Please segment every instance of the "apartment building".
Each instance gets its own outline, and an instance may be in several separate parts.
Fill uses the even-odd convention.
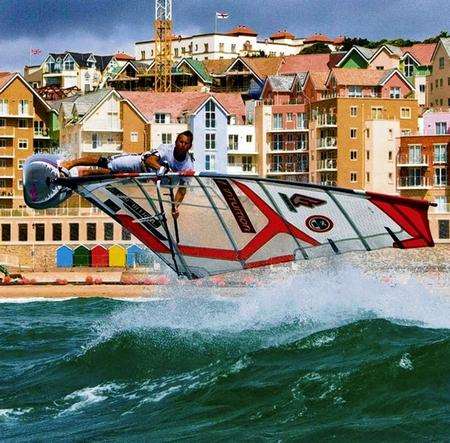
[[[425,135],[413,135],[401,137],[399,152],[397,159],[398,181],[397,187],[402,196],[424,199],[435,202],[438,206],[430,208],[429,215],[431,231],[435,241],[450,243],[450,184],[448,176],[449,166],[450,133],[444,134],[429,133]]]
[[[309,129],[307,109],[302,90],[302,85],[307,74],[302,73],[297,75],[281,76],[270,76],[266,81],[261,98],[255,109],[255,121],[257,137],[257,145],[260,153],[259,160],[260,170],[264,176],[290,181],[303,182],[309,182]]]
[[[0,209],[13,209],[23,207],[22,188],[22,169],[26,158],[35,152],[47,150],[55,143],[55,136],[54,129],[56,116],[52,109],[18,73],[1,72],[0,77]]]
[[[433,54],[431,62],[432,66],[432,71],[427,80],[429,95],[427,103],[429,107],[450,107],[450,38],[441,38],[437,44]]]
[[[332,69],[329,74],[325,86],[324,96],[333,97],[312,103],[310,130],[310,181],[327,185],[387,192],[395,190],[395,160],[397,141],[396,137],[400,134],[417,132],[418,105],[416,100],[404,98],[412,94],[413,87],[398,70],[387,70]]]

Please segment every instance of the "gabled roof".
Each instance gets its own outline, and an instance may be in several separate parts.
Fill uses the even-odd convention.
[[[419,65],[424,66],[430,65],[433,53],[437,45],[436,43],[418,43],[420,44],[415,44],[409,47],[402,47],[403,54],[402,58],[404,58],[409,54]]]
[[[96,67],[101,71],[103,71],[107,66],[113,57],[113,56],[110,55],[106,56],[99,56],[95,55],[96,63]]]
[[[320,43],[318,42],[325,43],[334,43],[333,39],[332,39],[328,36],[324,34],[318,33],[316,33],[309,36],[304,39],[303,43],[309,44],[310,43]]]
[[[341,67],[345,62],[347,60],[351,57],[354,52],[358,54],[368,63],[373,56],[376,52],[377,50],[375,49],[367,48],[360,46],[354,45],[343,57],[337,64],[336,67]]]
[[[239,25],[226,33],[229,35],[233,35],[237,36],[239,35],[256,36],[258,35],[256,31],[249,27],[244,25]]]
[[[286,75],[284,76],[269,76],[266,81],[266,85],[270,86],[273,92],[290,92],[292,88],[294,81],[297,78],[293,75]]]
[[[135,60],[135,57],[134,57],[123,52],[119,52],[115,54],[114,57],[117,61],[124,61],[131,60]]]
[[[203,60],[202,62],[205,67],[206,71],[211,75],[220,75],[224,73],[234,60],[232,59],[220,59],[216,60]]]
[[[340,60],[340,54],[325,53],[327,54],[303,54],[292,56],[287,56],[283,59],[277,74],[291,74],[301,72],[313,71],[318,72],[328,72],[330,68],[333,68],[338,60]]]
[[[179,67],[184,63],[185,63],[193,70],[194,70],[204,83],[212,83],[212,78],[206,69],[204,64],[200,61],[190,58],[183,58],[180,62],[176,64],[175,68],[178,70]]]
[[[234,59],[224,72],[224,73],[232,71],[234,66],[239,63],[241,63],[245,66],[261,81],[270,75],[275,75],[277,72],[282,61],[282,57],[239,57]]]
[[[446,38],[440,38],[439,42],[437,43],[432,55],[432,59],[434,59],[435,54],[439,47],[439,46],[443,45],[442,46],[446,52],[448,57],[450,57],[450,37]]]
[[[314,89],[319,90],[325,90],[326,88],[326,83],[329,73],[327,72],[317,72],[311,71],[310,73],[309,71],[309,76],[313,85]]]
[[[37,99],[46,109],[51,111],[53,110],[49,104],[37,93],[35,89],[31,87],[29,83],[22,77],[22,75],[16,72],[15,73],[5,72],[0,72],[0,93],[10,85],[15,79],[19,79],[25,86]]]

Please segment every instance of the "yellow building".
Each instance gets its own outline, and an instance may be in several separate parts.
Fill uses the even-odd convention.
[[[427,79],[428,101],[428,106],[433,107],[450,107],[450,38],[441,38],[436,47],[432,57],[432,71],[430,75]]]

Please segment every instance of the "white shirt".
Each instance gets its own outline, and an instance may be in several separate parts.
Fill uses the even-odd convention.
[[[160,160],[168,163],[171,170],[175,172],[178,172],[190,170],[194,170],[194,163],[191,155],[187,152],[185,159],[182,161],[177,160],[174,156],[174,152],[175,144],[161,144],[158,148],[151,151],[151,154],[158,156]]]

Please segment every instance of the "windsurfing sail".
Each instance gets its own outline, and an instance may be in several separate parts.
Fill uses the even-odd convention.
[[[179,274],[191,279],[297,260],[303,260],[355,251],[369,251],[387,247],[410,248],[433,246],[427,215],[429,202],[366,192],[258,178],[201,173],[186,179],[172,173],[159,182],[153,174],[128,174],[60,179],[60,184],[65,188],[71,188],[122,225]],[[187,192],[180,207],[178,219],[172,216],[174,197],[182,179]]]

